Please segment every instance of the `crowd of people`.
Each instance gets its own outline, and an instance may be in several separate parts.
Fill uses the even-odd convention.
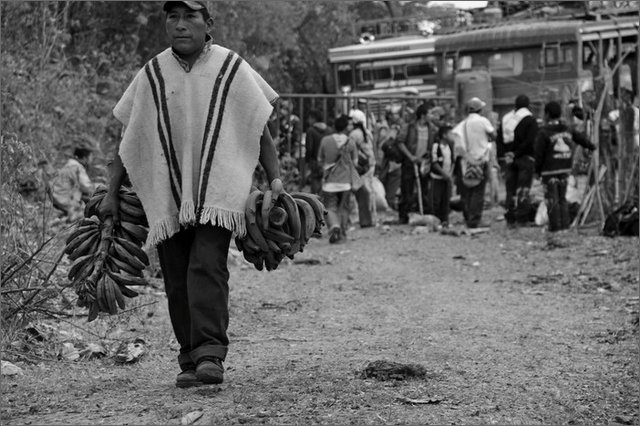
[[[311,192],[321,195],[329,211],[328,229],[331,243],[346,241],[346,231],[352,226],[369,227],[377,223],[376,207],[380,194],[374,187],[377,180],[384,189],[384,204],[397,213],[394,224],[408,224],[411,212],[434,215],[444,229],[450,226],[449,218],[452,207],[461,210],[466,228],[483,228],[491,226],[482,218],[487,199],[497,201],[497,175],[503,176],[506,195],[504,201],[505,217],[508,227],[530,226],[537,206],[532,203],[531,188],[536,176],[541,179],[544,189],[550,232],[569,228],[569,216],[565,193],[572,170],[573,155],[577,144],[589,149],[596,148],[578,129],[576,115],[568,124],[561,120],[563,110],[558,102],[550,102],[545,105],[543,117],[535,117],[531,110],[529,98],[523,94],[515,97],[514,108],[493,124],[485,115],[487,104],[475,96],[464,104],[465,118],[455,123],[450,111],[432,101],[400,103],[387,105],[384,116],[379,118],[366,113],[366,99],[357,100],[347,114],[340,115],[331,123],[325,123],[319,111],[313,109],[307,114],[304,156],[308,172],[306,181]],[[489,182],[492,194],[487,194]]]

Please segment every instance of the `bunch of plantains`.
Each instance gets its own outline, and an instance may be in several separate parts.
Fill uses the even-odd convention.
[[[140,201],[135,193],[123,187],[119,192],[119,208],[120,222],[115,224],[110,216],[103,221],[98,218],[97,209],[106,193],[106,188],[100,187],[94,194],[85,207],[85,216],[67,238],[64,251],[73,262],[67,277],[72,281],[78,297],[77,306],[89,308],[88,321],[93,321],[101,311],[112,315],[118,313],[118,307],[125,310],[125,296],[132,298],[139,294],[127,286],[140,286],[148,284],[143,275],[144,268],[149,265],[149,259],[142,247],[147,237],[147,221]]]
[[[245,259],[255,265],[255,269],[271,271],[276,269],[285,256],[292,259],[296,253],[302,252],[311,237],[321,235],[321,229],[325,222],[324,217],[327,212],[317,195],[299,192],[288,193],[282,192],[278,198],[274,200],[271,189],[263,192],[255,188],[251,193],[247,202],[245,210],[247,232],[245,238],[235,238],[236,245],[243,254]]]

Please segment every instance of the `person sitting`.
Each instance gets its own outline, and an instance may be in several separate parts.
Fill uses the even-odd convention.
[[[58,170],[50,186],[50,192],[54,207],[61,211],[66,220],[71,222],[83,217],[84,204],[94,192],[95,187],[87,173],[87,169],[92,161],[93,157],[93,149],[86,145],[81,145],[74,149],[73,158],[69,158],[63,167]]]

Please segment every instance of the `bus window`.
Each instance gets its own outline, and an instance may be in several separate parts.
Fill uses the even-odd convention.
[[[409,78],[416,77],[429,76],[433,75],[437,72],[437,68],[435,58],[427,58],[424,63],[416,64],[408,64],[406,67],[406,77]]]
[[[523,64],[523,56],[521,52],[506,52],[504,53],[497,53],[490,56],[488,63],[492,75],[499,76],[513,76],[522,74]]]
[[[564,63],[571,64],[573,64],[574,60],[574,52],[573,47],[568,46],[564,46],[562,52],[563,50],[563,59]]]
[[[595,47],[592,43],[588,42],[588,43],[583,44],[583,68],[588,69],[597,64],[597,56]]]
[[[472,67],[472,57],[470,56],[460,56],[458,60],[458,70],[470,70]]]
[[[360,79],[362,83],[369,83],[377,81],[387,81],[392,79],[392,73],[390,67],[376,68],[365,68],[363,67],[360,71]]]
[[[393,67],[393,80],[405,80],[406,78],[405,74],[404,65],[397,65]]]
[[[559,51],[559,46],[555,45],[545,47],[544,54],[545,61],[544,64],[547,67],[554,67],[558,65],[559,61],[558,55]]]
[[[350,65],[338,65],[338,87],[347,86],[352,86],[352,70]]]
[[[444,71],[443,76],[447,77],[452,75],[454,70],[454,58],[450,57],[449,57],[445,59],[444,66]]]

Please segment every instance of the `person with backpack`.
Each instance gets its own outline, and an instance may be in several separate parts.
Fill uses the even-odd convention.
[[[545,105],[544,110],[545,125],[541,128],[537,136],[534,147],[535,171],[541,177],[545,192],[545,198],[548,214],[548,231],[553,232],[568,229],[570,225],[569,210],[566,195],[568,177],[572,170],[573,154],[576,144],[592,150],[596,149],[595,145],[588,140],[583,134],[574,130],[561,121],[562,107],[558,102],[552,101]]]
[[[328,212],[327,217],[327,226],[329,230],[329,242],[332,244],[344,241],[348,227],[349,213],[349,204],[351,191],[356,191],[361,185],[360,178],[354,166],[357,156],[357,148],[355,142],[347,137],[351,129],[349,118],[345,115],[341,115],[334,122],[335,133],[324,137],[321,141],[318,153],[318,162],[323,170],[322,195],[323,202]]]
[[[431,192],[431,203],[434,215],[440,220],[443,228],[449,228],[450,200],[452,192],[454,170],[454,142],[452,130],[454,128],[448,124],[444,124],[438,129],[438,133],[431,150],[431,169],[430,176],[432,181]]]

